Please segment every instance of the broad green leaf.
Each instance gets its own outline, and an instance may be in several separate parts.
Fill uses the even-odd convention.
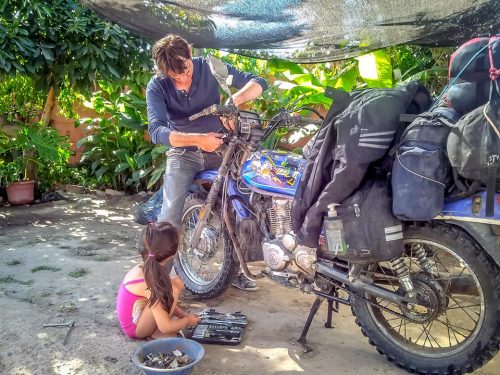
[[[43,47],[41,48],[41,52],[46,60],[53,61],[54,59],[54,57],[51,49]]]
[[[95,171],[99,166],[101,164],[101,160],[96,160],[92,163],[91,168],[91,169],[94,173]]]
[[[370,88],[389,88],[393,86],[392,72],[393,70],[390,57],[384,50],[380,50],[357,57],[359,70],[361,78],[363,79]]]
[[[128,150],[126,149],[118,149],[113,151],[113,154],[116,155],[119,160],[126,160],[126,156],[128,152]]]
[[[338,78],[334,86],[334,88],[342,88],[343,90],[348,92],[352,90],[356,83],[356,80],[358,76],[358,70],[356,66],[355,66],[341,74]]]
[[[137,167],[140,168],[141,168],[147,164],[151,159],[151,153],[145,153],[135,158]]]
[[[119,173],[124,171],[130,168],[129,164],[125,162],[118,164],[114,170],[115,173]]]
[[[151,177],[148,182],[147,187],[149,189],[152,187],[159,181],[162,176],[164,172],[164,168],[162,169],[160,168],[155,170],[151,173]]]
[[[101,166],[95,173],[95,174],[98,180],[101,180],[103,176],[108,170],[109,168],[106,166]]]
[[[160,155],[164,155],[169,148],[168,146],[164,145],[158,145],[154,147],[152,151],[152,158],[155,159]]]
[[[132,170],[135,170],[135,166],[136,167],[134,159],[129,155],[127,155],[129,154],[125,155],[125,157],[129,165]]]
[[[121,77],[117,70],[112,66],[110,64],[106,64],[108,68],[108,69],[114,76],[119,78]]]

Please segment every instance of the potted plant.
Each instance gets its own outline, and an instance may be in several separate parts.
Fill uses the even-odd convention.
[[[38,168],[49,169],[54,166],[67,163],[70,154],[69,145],[67,138],[60,135],[54,129],[47,127],[40,123],[24,124],[13,139],[4,135],[0,138],[0,185],[6,186],[7,196],[9,203],[16,205],[32,203],[34,200],[34,196],[36,181],[28,178],[27,170],[30,164]]]

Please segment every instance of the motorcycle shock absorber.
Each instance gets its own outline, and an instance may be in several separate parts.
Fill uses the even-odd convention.
[[[423,269],[430,274],[432,273],[432,269],[434,265],[431,259],[428,258],[426,252],[424,248],[421,244],[413,244],[412,247],[412,251],[414,256],[416,257],[419,264],[422,268]]]
[[[413,284],[410,277],[410,271],[408,267],[405,263],[403,258],[401,257],[390,261],[391,266],[397,277],[400,283],[400,284],[407,293],[409,297],[414,297],[414,289]]]

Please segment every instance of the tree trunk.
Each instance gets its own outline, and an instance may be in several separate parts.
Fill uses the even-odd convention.
[[[50,122],[51,115],[56,103],[55,90],[53,86],[51,86],[45,104],[44,109],[41,116],[41,120],[46,127],[49,126]],[[37,167],[35,162],[28,161],[26,165],[26,174],[25,178],[31,180],[37,180]],[[35,159],[36,155],[36,150],[30,150],[23,156],[30,159]]]
[[[10,137],[14,137],[16,136],[18,131],[18,127],[15,126],[10,124],[7,120],[5,115],[1,114],[0,115],[0,132],[2,132],[6,134],[6,135]]]
[[[44,126],[48,126],[50,122],[51,114],[54,108],[56,103],[55,92],[54,87],[51,87],[48,94],[45,104],[43,112],[41,117],[41,121],[43,121]]]

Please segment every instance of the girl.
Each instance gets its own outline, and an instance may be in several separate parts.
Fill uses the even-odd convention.
[[[155,338],[175,336],[178,331],[187,327],[196,325],[199,318],[186,312],[177,306],[179,295],[184,286],[179,277],[170,278],[169,268],[164,265],[174,257],[178,249],[179,237],[177,229],[168,222],[150,223],[143,232],[143,241],[145,249],[141,253],[143,263],[132,268],[125,276],[117,296],[117,309],[118,319],[125,334],[131,338]]]

